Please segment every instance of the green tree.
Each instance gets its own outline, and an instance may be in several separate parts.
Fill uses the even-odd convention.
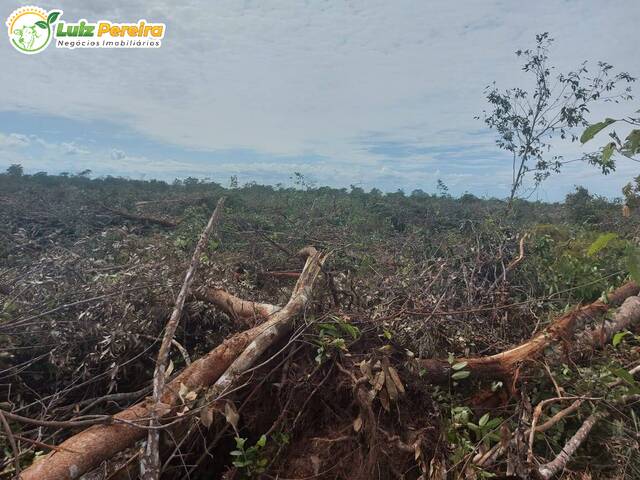
[[[19,177],[23,176],[24,170],[23,172],[23,167],[19,164],[12,164],[7,168],[6,173],[9,176],[15,177]]]
[[[589,124],[585,118],[591,105],[600,101],[616,101],[631,99],[629,84],[635,79],[625,72],[613,74],[611,65],[600,61],[592,72],[587,67],[587,62],[583,62],[577,70],[566,73],[556,73],[549,61],[549,50],[553,40],[548,33],[537,34],[534,49],[518,50],[515,55],[525,60],[521,70],[532,77],[534,88],[530,91],[517,87],[501,91],[494,84],[486,88],[486,98],[492,109],[483,112],[483,119],[486,125],[497,132],[496,145],[512,154],[512,184],[509,199],[510,206],[528,173],[532,171],[536,186],[553,173],[559,172],[563,163],[562,156],[549,155],[552,139],[558,136],[562,139],[579,140],[573,129]],[[618,84],[628,84],[619,89]]]

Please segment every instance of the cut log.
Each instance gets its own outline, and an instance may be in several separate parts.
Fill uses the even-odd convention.
[[[590,304],[576,309],[558,318],[542,332],[528,341],[508,350],[494,355],[482,357],[458,358],[454,363],[467,362],[465,369],[471,373],[470,378],[486,379],[505,378],[512,374],[523,362],[533,360],[545,354],[550,355],[559,355],[563,345],[569,345],[575,341],[588,324],[598,317],[606,313],[610,308],[619,306],[629,297],[637,295],[640,289],[635,282],[628,282],[610,294],[607,303],[598,300]],[[424,378],[434,383],[448,383],[452,373],[452,366],[447,360],[431,359],[419,359],[418,363],[424,372]],[[610,325],[606,331],[613,331],[614,327]],[[594,335],[600,335],[597,331]]]
[[[225,374],[224,385],[229,385],[229,379],[236,378],[240,369],[235,361],[242,357],[241,365],[246,363],[248,351],[253,351],[254,347],[248,348],[257,340],[260,347],[265,347],[264,339],[289,321],[287,315],[293,316],[299,313],[308,301],[313,285],[325,256],[320,254],[313,249],[304,249],[300,254],[309,255],[302,274],[293,291],[291,298],[287,304],[265,323],[246,331],[235,334],[205,356],[195,361],[165,387],[161,400],[162,405],[167,406],[167,411],[162,413],[166,416],[172,408],[178,404],[180,385],[184,384],[190,391],[212,386]],[[94,469],[117,453],[132,446],[146,436],[150,413],[153,403],[150,398],[114,415],[113,424],[93,426],[71,437],[60,445],[60,450],[52,452],[22,472],[20,480],[73,480]]]

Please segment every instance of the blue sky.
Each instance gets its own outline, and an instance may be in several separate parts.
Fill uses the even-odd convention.
[[[235,174],[241,182],[286,183],[295,170],[321,185],[376,187],[386,191],[422,189],[432,193],[440,177],[455,195],[468,191],[481,196],[507,196],[511,173],[511,159],[494,146],[494,137],[474,116],[484,109],[483,88],[494,80],[502,87],[527,86],[513,51],[531,46],[536,33],[548,31],[556,38],[551,59],[560,71],[572,70],[583,60],[605,60],[636,76],[640,75],[640,52],[637,37],[640,1],[624,0],[608,3],[599,0],[485,1],[287,1],[123,0],[92,2],[77,0],[44,1],[37,4],[45,9],[62,8],[65,20],[163,21],[168,27],[161,50],[62,50],[51,46],[39,55],[22,56],[5,41],[0,43],[0,170],[12,163],[22,163],[27,171],[76,172],[90,168],[95,174],[167,179],[195,176],[225,183]],[[594,192],[612,197],[640,170],[637,163],[621,161],[617,172],[605,178],[588,165],[573,163],[559,176],[545,182],[533,196],[542,200],[558,200],[579,183]],[[622,106],[611,105],[592,111],[593,121],[605,116],[620,116],[637,110],[637,102]],[[573,160],[584,152],[578,144],[555,142],[553,153]],[[34,2],[2,2],[5,17],[16,7]]]

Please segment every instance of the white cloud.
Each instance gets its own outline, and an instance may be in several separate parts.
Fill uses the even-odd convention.
[[[60,146],[66,155],[86,155],[90,153],[90,151],[84,147],[80,146],[74,142],[61,142]]]
[[[12,148],[19,147],[25,147],[31,144],[29,137],[25,135],[21,134],[13,133],[5,134],[0,131],[0,149]]]
[[[111,159],[114,160],[121,160],[125,158],[126,156],[125,152],[124,152],[121,150],[116,149],[112,149],[111,152]]]

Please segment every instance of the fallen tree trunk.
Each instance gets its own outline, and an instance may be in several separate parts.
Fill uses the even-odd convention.
[[[73,480],[94,469],[117,453],[132,446],[145,437],[153,401],[147,399],[113,416],[113,423],[106,425],[95,425],[71,437],[61,444],[59,450],[52,452],[22,472],[20,480]],[[202,358],[194,362],[167,385],[161,399],[161,403],[166,411],[159,412],[161,417],[166,417],[179,400],[178,392],[182,383],[190,390],[210,387],[224,375],[224,386],[229,385],[229,379],[236,379],[239,370],[235,362],[241,357],[244,364],[250,346],[259,338],[261,347],[265,338],[272,335],[274,329],[279,331],[282,324],[287,322],[288,318],[298,314],[308,301],[312,287],[325,257],[312,249],[304,249],[300,254],[309,255],[302,274],[295,287],[288,303],[265,323],[246,331],[235,334]],[[236,365],[228,374],[224,374],[235,364]]]
[[[257,318],[266,319],[282,308],[281,307],[270,304],[243,300],[219,288],[203,288],[195,292],[193,296],[199,300],[214,304],[215,305],[226,312],[234,318],[238,318],[245,321]]]
[[[578,345],[588,348],[594,348],[600,346],[603,342],[609,342],[616,332],[628,328],[632,328],[640,324],[640,297],[632,296],[627,298],[612,318],[605,321],[604,325],[596,329],[586,329],[577,340]],[[529,435],[529,463],[532,456],[531,452],[534,438],[534,433],[547,431],[561,419],[577,410],[585,400],[578,398],[568,407],[562,410],[541,425],[536,425],[537,420],[541,414],[545,405],[554,401],[563,399],[560,397],[543,401],[536,406],[532,426],[525,433]],[[478,454],[473,460],[476,465],[484,468],[494,463],[499,457],[505,453],[506,444],[500,443],[484,454]],[[623,382],[618,379],[615,383],[609,384],[609,388],[613,388]],[[629,371],[630,376],[638,372],[639,366]],[[507,444],[515,444],[515,437]]]
[[[470,378],[503,378],[513,374],[519,365],[526,361],[534,360],[544,354],[560,354],[562,345],[571,343],[575,341],[579,332],[583,331],[588,323],[597,317],[606,313],[610,308],[620,306],[627,298],[638,294],[640,287],[634,282],[628,282],[610,294],[607,303],[598,300],[590,304],[576,309],[556,319],[551,325],[528,341],[508,350],[494,355],[482,357],[460,358],[456,359],[455,363],[467,362],[464,369],[470,372]],[[424,369],[425,374],[424,378],[434,383],[447,383],[450,379],[453,372],[452,365],[447,360],[431,359],[418,359],[419,367]],[[607,332],[619,327],[609,325]],[[599,335],[599,328],[595,335]]]
[[[258,359],[267,349],[285,336],[292,328],[294,315],[301,310],[308,301],[313,283],[322,269],[326,256],[317,251],[312,247],[308,247],[299,253],[307,256],[306,264],[294,288],[290,301],[280,310],[274,313],[258,336],[253,339],[251,343],[216,382],[212,389],[214,397],[221,394],[235,383],[238,378],[256,363]]]
[[[160,218],[144,216],[130,213],[125,211],[120,210],[111,208],[104,205],[103,206],[104,209],[109,212],[126,219],[144,223],[149,223],[171,228],[174,228],[180,223]]]

